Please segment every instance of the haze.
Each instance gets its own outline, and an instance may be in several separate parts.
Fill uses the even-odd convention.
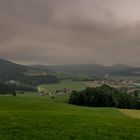
[[[140,15],[140,0],[0,0],[0,57],[12,60],[16,62],[28,64],[59,64],[92,63],[98,63],[106,65],[109,65],[117,63],[121,63],[140,66]]]

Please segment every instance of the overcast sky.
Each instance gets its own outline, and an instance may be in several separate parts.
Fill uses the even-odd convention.
[[[0,0],[0,57],[12,60],[19,63],[32,64],[53,64],[96,63],[107,65],[118,63],[122,63],[127,64],[140,66],[140,0]]]

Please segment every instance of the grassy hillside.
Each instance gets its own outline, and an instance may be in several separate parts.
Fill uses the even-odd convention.
[[[15,97],[9,96],[0,96],[0,140],[59,140],[116,140],[140,140],[140,119],[136,119],[128,116],[122,113],[114,108],[95,108],[81,107],[70,105],[65,103],[59,102],[52,100],[47,97],[43,97],[35,96],[30,94],[29,96],[24,95]]]

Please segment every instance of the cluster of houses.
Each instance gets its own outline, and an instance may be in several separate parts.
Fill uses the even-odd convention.
[[[53,93],[56,95],[66,95],[71,94],[72,90],[65,88],[61,88],[63,89],[58,89]],[[39,92],[40,96],[52,96],[54,94],[51,92],[41,91]]]
[[[53,93],[42,91],[38,93],[40,94],[38,95],[43,96],[49,96],[47,95],[51,96],[52,94]]]
[[[94,82],[98,84],[99,85],[105,85],[103,84],[114,86],[118,88],[121,92],[127,93],[133,95],[137,92],[139,92],[140,94],[140,80],[125,80],[117,79],[119,80],[111,79],[106,79],[108,80],[104,79],[106,80],[95,80]]]
[[[39,95],[42,96],[53,96],[54,94],[57,95],[64,95],[71,94],[72,90],[71,89],[63,88],[58,89],[52,93],[53,92],[47,92],[44,90],[40,89],[39,85],[38,87]]]
[[[122,86],[126,85],[129,86],[127,85],[135,86],[139,86],[140,88],[140,80],[120,80],[122,79],[117,80],[113,79],[109,79],[105,80],[97,80],[93,81],[95,82],[102,85],[104,84],[113,85],[121,85],[119,86],[123,85]]]
[[[120,91],[125,93],[132,94],[132,95],[136,93],[137,92],[139,92],[140,94],[140,81],[136,80],[117,80],[110,79],[106,80],[97,80],[93,81],[100,85],[106,84],[109,85],[113,86],[117,86]],[[56,90],[53,92],[46,92],[46,90],[41,90],[39,86],[38,88],[39,94],[41,96],[49,96],[51,97],[55,95],[67,95],[72,93],[72,90],[70,89],[64,88],[60,88]]]
[[[64,88],[62,88],[57,90],[56,89],[55,94],[59,94],[59,95],[63,94],[67,95],[65,94],[71,94],[72,90],[70,89]]]

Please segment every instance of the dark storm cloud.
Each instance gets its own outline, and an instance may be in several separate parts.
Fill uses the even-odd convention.
[[[72,63],[99,63],[106,64],[121,63],[125,63],[135,65],[140,65],[139,61],[140,57],[140,46],[140,15],[139,17],[140,9],[139,11],[140,1],[138,0],[70,0],[0,0],[0,56],[6,58],[11,59],[18,62],[27,63],[55,64]]]

